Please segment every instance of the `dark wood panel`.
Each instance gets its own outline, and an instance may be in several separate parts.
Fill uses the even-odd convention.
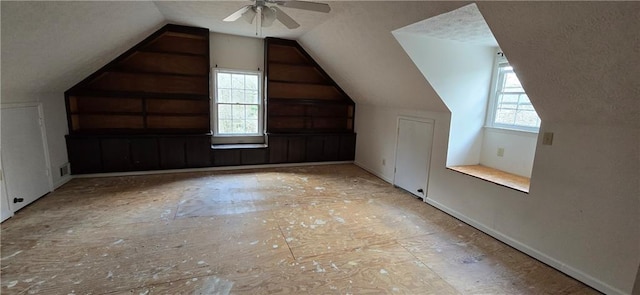
[[[288,145],[287,162],[293,163],[304,162],[306,158],[306,137],[288,137]]]
[[[165,138],[159,138],[158,142],[160,150],[160,165],[162,169],[173,169],[186,168],[187,166],[185,154],[185,139],[180,137],[169,137]]]
[[[287,162],[288,145],[288,141],[286,137],[269,136],[268,140],[269,150],[269,163],[283,163]]]
[[[211,166],[211,139],[209,135],[204,137],[190,137],[186,138],[186,158],[187,166],[191,168],[206,167]]]
[[[134,170],[156,170],[160,168],[159,157],[159,152],[158,143],[156,138],[135,138],[130,140],[131,163]]]
[[[286,99],[303,99],[326,100],[340,100],[345,98],[334,86],[328,85],[297,84],[274,82],[270,82],[268,86],[268,96],[270,97]]]
[[[98,129],[139,129],[144,128],[144,124],[143,117],[138,115],[99,115],[83,114],[85,115],[76,114],[71,116],[73,130]]]
[[[323,154],[323,161],[335,161],[340,160],[339,153],[340,155],[340,143],[341,139],[340,136],[334,135],[324,137]]]
[[[266,148],[262,148],[258,149],[240,149],[241,161],[241,165],[255,165],[266,164],[268,155]]]
[[[189,100],[167,99],[150,99],[146,101],[146,110],[148,113],[152,113],[156,114],[163,113],[173,114],[177,113],[192,114],[203,114],[208,115],[210,107],[210,100]]]
[[[270,103],[267,107],[267,111],[269,116],[304,116],[305,112],[305,105],[301,104],[296,104],[274,103]]]
[[[208,76],[209,72],[207,56],[193,56],[151,52],[136,52],[129,57],[118,64],[115,68],[123,71],[142,72],[164,73],[190,75],[201,75]]]
[[[209,90],[209,86],[208,77],[192,77],[180,76],[158,75],[138,73],[106,72],[88,85],[89,89],[108,91],[143,92],[152,93],[173,93],[196,94],[208,94]]]
[[[307,136],[306,153],[306,161],[311,162],[318,162],[324,160],[323,152],[324,140],[325,136]]]
[[[240,150],[236,149],[222,149],[218,150],[214,150],[214,166],[234,166],[241,165],[241,159]]]
[[[74,138],[67,136],[66,138],[69,161],[71,164],[71,174],[96,173],[102,171],[102,165],[100,144],[100,140],[96,138]]]
[[[178,36],[165,33],[165,34],[149,44],[149,45],[142,47],[142,50],[150,51],[167,52],[191,54],[202,55],[208,55],[208,51],[209,47],[208,40],[204,39],[198,39],[190,38],[187,36]]]
[[[355,159],[356,138],[356,134],[355,133],[353,134],[349,134],[341,135],[340,140],[340,145],[339,160],[344,161],[351,161]]]
[[[278,45],[274,44],[269,44],[267,60],[270,62],[292,64],[309,64],[309,60],[295,47],[291,46]]]
[[[130,154],[130,149],[129,140],[124,138],[105,138],[101,140],[101,154],[103,165],[103,171],[108,172],[113,172],[128,171],[132,169]]]
[[[268,76],[269,80],[276,81],[284,81],[299,82],[315,84],[328,84],[325,78],[315,67],[309,66],[302,66],[282,64],[272,63],[269,66],[269,71]]]
[[[294,129],[296,130],[305,128],[305,117],[275,117],[273,116],[268,118],[267,125],[267,129],[269,132],[273,132],[276,130],[283,130]]]
[[[207,132],[210,130],[209,115],[189,116],[149,115],[147,118],[147,128],[152,129],[184,129],[199,130],[202,132]]]
[[[139,113],[143,111],[142,99],[135,98],[117,99],[106,97],[95,97],[69,96],[69,109],[72,113],[81,112],[93,113],[100,112],[128,112]]]

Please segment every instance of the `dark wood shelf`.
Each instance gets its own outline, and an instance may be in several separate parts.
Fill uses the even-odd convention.
[[[133,98],[156,99],[164,99],[187,100],[210,100],[209,95],[191,94],[169,93],[140,92],[120,91],[110,91],[88,90],[79,90],[68,93],[69,96],[74,96],[78,98],[85,99],[91,99],[91,97],[108,97],[116,99],[123,98],[128,99]]]
[[[209,74],[205,74],[187,74],[173,73],[161,72],[141,71],[137,71],[118,69],[113,69],[107,72],[123,73],[132,74],[150,75],[159,76],[164,76],[185,77],[206,77],[208,80]]]
[[[317,83],[309,82],[295,81],[291,81],[277,80],[269,79],[268,82],[278,83],[289,84],[308,85],[321,86],[325,86],[332,87],[332,85],[327,83]]]
[[[140,49],[137,51],[142,52],[154,53],[167,54],[177,55],[188,56],[193,56],[206,57],[209,55],[205,54],[187,53],[183,52],[175,51],[171,51],[155,50],[148,49]]]
[[[324,100],[302,99],[281,98],[275,97],[268,97],[268,103],[277,104],[299,104],[304,105],[308,104],[315,105],[343,105],[350,106],[355,105],[355,103],[346,101],[332,100]]]
[[[100,115],[115,116],[140,116],[144,115],[144,112],[121,112],[101,111],[81,111],[83,112],[77,111],[79,112],[71,112],[71,115],[86,116]]]
[[[211,114],[207,113],[171,113],[151,112],[146,112],[146,115],[149,116],[173,116],[177,117],[181,116],[190,117],[196,116],[197,117],[207,117]]]
[[[315,66],[311,64],[305,63],[296,63],[292,62],[292,63],[277,61],[269,61],[269,64],[272,65],[293,66],[291,67],[303,67],[308,68],[315,69]]]

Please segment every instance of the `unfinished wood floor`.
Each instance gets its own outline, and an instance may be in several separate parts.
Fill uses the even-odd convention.
[[[583,294],[598,293],[584,285],[470,227],[399,190],[353,165],[333,165],[226,172],[188,173],[106,178],[76,179],[33,204],[2,224],[1,294],[359,294]]]

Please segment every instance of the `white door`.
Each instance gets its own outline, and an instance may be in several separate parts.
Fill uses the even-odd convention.
[[[13,213],[10,208],[9,205],[7,194],[5,188],[4,181],[4,177],[2,169],[1,160],[0,162],[0,222],[5,220],[12,216],[14,214]],[[1,151],[0,149],[0,153],[1,155]]]
[[[394,181],[394,185],[403,189],[423,199],[426,198],[433,132],[433,121],[425,119],[399,117],[398,122],[398,129]]]
[[[0,117],[1,133],[0,132],[2,162],[4,178],[8,200],[11,211],[15,212],[25,206],[51,191],[51,183],[49,175],[48,160],[45,147],[40,109],[36,104],[31,106],[11,107],[2,106]]]

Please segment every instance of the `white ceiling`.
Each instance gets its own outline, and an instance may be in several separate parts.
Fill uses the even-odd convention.
[[[638,40],[640,2],[478,2],[477,6],[496,39],[514,67],[544,121],[602,124],[640,126],[640,104],[638,98]],[[104,65],[166,23],[174,23],[204,27],[216,32],[255,37],[255,27],[244,22],[224,23],[222,19],[251,1],[182,1],[178,2],[122,1],[65,1],[17,2],[1,1],[2,101],[14,98],[8,93],[59,93],[62,103],[62,92]],[[447,13],[469,4],[469,2],[391,1],[339,1],[329,2],[333,10],[328,14],[283,8],[302,25],[299,29],[289,30],[277,23],[263,31],[263,35],[296,39],[357,103],[411,109],[446,112],[447,108],[392,35],[392,31]],[[447,26],[445,22],[430,27]],[[437,30],[431,34],[442,34]]]
[[[253,1],[240,0],[236,1],[153,1],[159,10],[164,16],[168,22],[207,28],[213,32],[223,33],[251,37],[263,37],[267,36],[291,39],[296,39],[320,24],[331,19],[336,14],[340,13],[340,5],[331,3],[332,10],[329,14],[283,7],[279,7],[300,24],[300,27],[293,29],[289,29],[284,26],[280,22],[276,21],[269,27],[262,28],[261,32],[256,28],[255,21],[252,25],[242,19],[232,22],[223,22],[222,20],[242,7],[253,3]],[[259,36],[255,36],[258,30]]]
[[[473,3],[468,5],[446,13],[432,17],[397,30],[398,32],[418,34],[434,38],[454,41],[486,46],[499,46],[493,35],[489,27],[478,9],[476,4]]]

